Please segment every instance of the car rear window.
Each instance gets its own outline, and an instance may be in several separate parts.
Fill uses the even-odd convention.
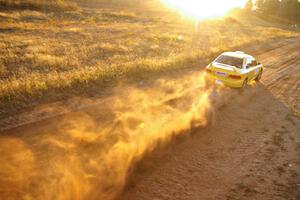
[[[243,59],[230,56],[224,55],[222,55],[218,57],[215,61],[215,62],[228,65],[234,66],[238,68],[242,68],[243,63]]]

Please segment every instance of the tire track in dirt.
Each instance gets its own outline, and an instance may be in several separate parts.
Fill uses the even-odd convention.
[[[290,112],[283,104],[279,102],[269,93],[263,88],[253,88],[253,93],[248,94],[240,99],[233,99],[230,104],[216,114],[216,124],[209,128],[204,130],[198,130],[186,141],[167,150],[166,156],[157,155],[152,157],[151,164],[146,165],[145,169],[139,171],[130,186],[120,198],[125,200],[146,199],[226,199],[226,195],[231,199],[243,199],[253,199],[256,194],[252,190],[253,186],[258,190],[264,190],[264,185],[256,184],[256,180],[252,183],[247,183],[247,177],[255,177],[260,175],[261,170],[253,169],[251,163],[259,163],[261,168],[267,168],[276,169],[285,158],[281,157],[276,165],[265,162],[266,157],[264,152],[269,148],[268,145],[275,146],[275,151],[286,153],[277,144],[276,134],[282,125],[291,129],[292,134],[299,138],[296,134],[297,129],[291,125],[289,121],[285,119],[285,114]],[[270,185],[266,185],[272,188],[273,180],[277,182],[281,178],[267,171],[263,173],[272,176],[263,178],[271,181]],[[256,199],[270,199],[267,194],[261,198]],[[254,101],[248,102],[253,96],[257,96]],[[292,154],[291,159],[296,159],[297,155]],[[295,194],[290,192],[290,196]],[[244,106],[245,102],[249,105]]]
[[[242,96],[238,96],[231,91],[219,100],[219,105],[214,115],[214,124],[204,130],[195,130],[191,137],[180,143],[156,153],[141,163],[142,167],[134,174],[131,182],[119,199],[124,200],[147,199],[197,200],[234,199],[295,200],[300,199],[300,138],[299,134],[300,126],[298,113],[299,105],[299,74],[300,38],[294,38],[282,42],[282,48],[276,48],[256,55],[262,63],[266,64],[263,80],[263,84],[259,84]]]
[[[266,66],[264,74],[263,81],[264,85],[277,97],[282,101],[295,112],[299,114],[300,112],[300,64],[300,38],[296,38],[292,40],[288,40],[284,43],[282,48],[277,48],[271,51],[257,55],[260,59]]]

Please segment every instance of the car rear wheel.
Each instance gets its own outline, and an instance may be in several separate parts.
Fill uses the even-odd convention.
[[[248,84],[248,78],[246,78],[243,83],[241,89],[243,90],[247,88]]]
[[[262,77],[262,73],[263,73],[261,70],[260,72],[255,79],[256,82],[259,82],[260,81]]]

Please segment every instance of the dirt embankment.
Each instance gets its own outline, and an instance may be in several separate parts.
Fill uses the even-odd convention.
[[[205,88],[199,71],[191,71],[172,78],[163,78],[154,83],[142,83],[138,86],[117,88],[115,94],[100,101],[94,101],[93,106],[58,117],[4,131],[0,135],[0,199],[113,199],[120,193],[119,199],[227,199],[299,199],[300,168],[299,157],[300,142],[299,131],[299,91],[299,70],[297,70],[300,38],[286,39],[267,46],[252,46],[251,53],[267,65],[262,83],[252,85],[247,92],[241,94],[237,91],[224,88],[216,92]],[[151,153],[136,166],[136,162],[142,159],[145,154]],[[174,136],[176,141],[167,146]],[[204,128],[208,121],[210,125]],[[288,98],[284,94],[291,94]],[[290,52],[289,56],[283,56]]]

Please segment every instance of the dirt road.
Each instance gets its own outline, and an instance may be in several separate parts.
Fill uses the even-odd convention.
[[[300,38],[280,42],[270,46],[267,50],[258,46],[251,50],[266,67],[262,84],[257,85],[242,96],[236,96],[230,92],[228,99],[218,99],[216,103],[223,102],[217,108],[213,125],[205,129],[194,130],[191,138],[187,139],[181,144],[173,146],[165,152],[154,155],[146,163],[146,169],[139,170],[128,188],[120,198],[128,200],[141,199],[145,200],[149,199],[187,199],[192,200],[237,199],[292,200],[300,199],[300,123],[299,119],[300,93]]]
[[[258,84],[243,96],[236,96],[230,92],[228,99],[218,99],[217,103],[223,102],[217,108],[213,125],[205,129],[194,130],[193,135],[181,144],[172,146],[166,152],[154,154],[146,164],[146,168],[138,171],[129,186],[120,198],[125,200],[144,199],[166,199],[191,200],[236,199],[293,200],[300,199],[300,123],[299,119],[300,93],[300,38],[272,44],[268,49],[257,46],[250,51],[262,62],[266,64],[262,84]]]
[[[247,92],[241,94],[237,91],[224,88],[216,94],[204,89],[199,72],[193,71],[175,80],[160,80],[152,85],[142,83],[136,88],[118,88],[116,96],[103,99],[93,106],[79,111],[33,124],[26,125],[2,132],[0,136],[0,199],[119,199],[126,200],[143,199],[201,200],[216,199],[273,199],[283,200],[300,198],[300,124],[299,120],[300,78],[300,38],[293,38],[273,42],[266,46],[255,45],[248,51],[258,57],[260,61],[267,64],[262,83],[252,85]],[[213,114],[209,119],[207,113]],[[191,129],[191,124],[197,125]]]

